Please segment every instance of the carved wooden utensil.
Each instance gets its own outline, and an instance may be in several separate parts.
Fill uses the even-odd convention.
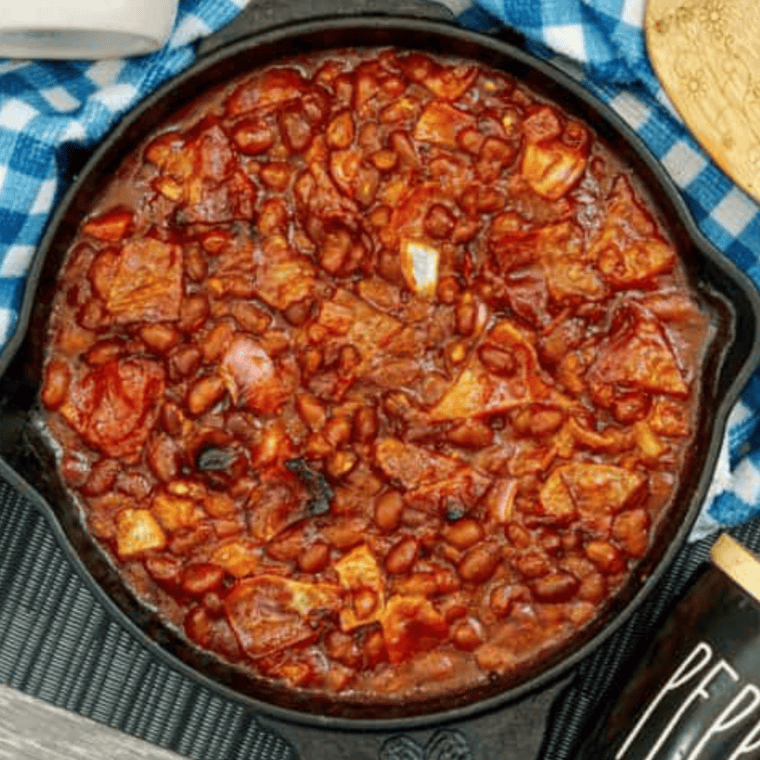
[[[645,31],[650,59],[663,87],[691,131],[717,164],[740,186],[760,201],[760,28],[760,2],[756,0],[649,0],[645,18]]]

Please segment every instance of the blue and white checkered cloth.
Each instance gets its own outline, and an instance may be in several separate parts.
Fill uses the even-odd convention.
[[[67,149],[93,147],[131,106],[171,76],[187,67],[194,60],[192,41],[223,26],[236,15],[247,0],[181,0],[175,30],[165,48],[154,54],[134,59],[93,62],[0,62],[0,347],[8,340],[15,326],[28,266],[52,209],[62,192]],[[608,104],[635,129],[673,177],[699,227],[707,238],[760,285],[760,207],[717,168],[685,129],[659,85],[647,59],[642,28],[646,0],[479,0],[479,4],[466,6],[469,0],[446,0],[459,14],[462,25],[485,32],[507,25],[524,35],[535,54],[571,69],[591,91]],[[714,482],[695,535],[760,516],[760,375],[753,376],[732,414]]]

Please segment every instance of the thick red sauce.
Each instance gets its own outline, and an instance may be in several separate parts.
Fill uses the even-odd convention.
[[[138,147],[81,227],[63,268],[52,316],[42,399],[49,433],[61,445],[60,472],[82,506],[85,523],[138,595],[195,643],[259,675],[301,689],[381,700],[414,698],[484,683],[490,674],[517,675],[590,624],[645,553],[686,465],[698,401],[700,365],[711,330],[676,253],[626,174],[590,130],[501,73],[413,53],[385,50],[300,60],[247,75],[207,98]]]

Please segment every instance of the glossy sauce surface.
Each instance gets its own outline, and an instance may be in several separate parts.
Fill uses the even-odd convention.
[[[593,620],[643,556],[678,484],[696,420],[701,364],[712,329],[677,256],[626,172],[589,129],[504,75],[468,62],[438,60],[418,53],[386,50],[335,54],[279,64],[246,76],[205,98],[136,149],[79,230],[64,267],[51,321],[42,399],[48,432],[61,448],[60,471],[82,507],[85,523],[137,594],[198,645],[261,676],[300,689],[382,700],[415,699],[485,683],[491,674],[527,677],[536,661],[561,647]]]

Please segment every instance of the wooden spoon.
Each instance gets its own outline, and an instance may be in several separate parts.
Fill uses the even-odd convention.
[[[741,187],[760,201],[760,0],[649,0],[645,18],[645,32],[650,60],[662,86],[690,130],[717,164]]]

